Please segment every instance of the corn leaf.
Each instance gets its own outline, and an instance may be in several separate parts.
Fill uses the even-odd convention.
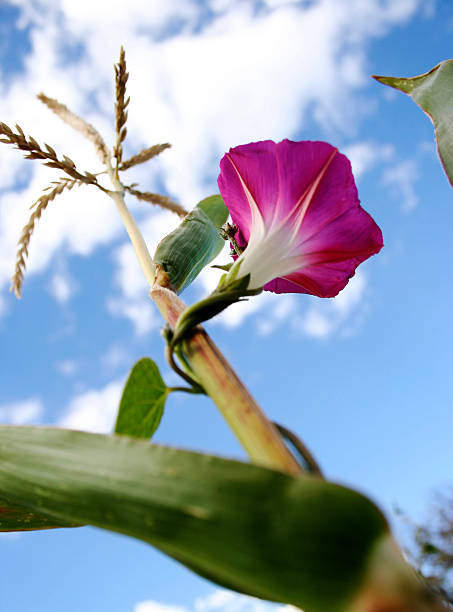
[[[0,531],[21,531],[47,529],[62,527],[75,527],[80,525],[58,520],[54,518],[29,509],[29,508],[14,504],[5,499],[0,499]]]
[[[191,452],[156,446],[121,436],[107,436],[48,428],[1,426],[0,431],[0,495],[37,513],[55,517],[56,522],[87,524],[133,536],[151,544],[201,575],[221,585],[265,599],[290,603],[309,612],[343,612],[361,584],[370,552],[378,540],[387,534],[387,523],[378,509],[366,498],[356,492],[314,477],[297,478],[275,471],[252,465]],[[157,569],[152,567],[152,576],[156,576]]]
[[[380,76],[372,76],[379,82],[399,90],[409,95],[414,101],[430,118],[434,125],[438,153],[442,164],[449,181],[453,187],[453,60],[445,60],[424,74],[409,78],[403,78]]]

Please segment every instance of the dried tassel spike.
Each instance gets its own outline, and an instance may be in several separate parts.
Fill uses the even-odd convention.
[[[102,137],[95,127],[71,111],[68,107],[57,100],[49,97],[42,93],[36,95],[40,101],[44,104],[67,124],[80,133],[92,142],[101,161],[105,164],[110,158],[110,152]],[[47,145],[45,145],[49,152],[55,154],[55,151]]]
[[[129,96],[126,100],[126,85],[129,75],[126,69],[126,65],[124,48],[121,46],[120,53],[120,58],[118,64],[114,65],[115,71],[116,101],[115,104],[115,120],[116,142],[113,152],[118,168],[121,163],[122,157],[122,143],[126,136],[126,129],[124,128],[127,118],[127,113],[126,109],[130,101]]]
[[[63,160],[59,160],[54,150],[47,145],[44,151],[33,137],[26,137],[22,129],[16,125],[17,133],[15,133],[5,124],[0,122],[0,134],[6,137],[0,140],[0,141],[9,144],[15,145],[17,148],[26,152],[25,158],[30,159],[49,160],[43,164],[63,171],[73,179],[89,184],[93,184],[102,189],[102,187],[98,184],[95,176],[89,173],[81,174],[76,168],[74,162],[69,158],[63,155]]]
[[[46,148],[50,155],[55,156],[56,156],[56,153],[54,149],[49,145],[45,143],[44,146]]]
[[[65,155],[63,155],[64,162],[66,163],[73,168],[75,168],[75,164],[73,160],[67,156]]]
[[[12,277],[10,290],[13,291],[17,298],[21,298],[21,291],[26,265],[25,260],[28,256],[28,248],[36,223],[40,218],[43,212],[51,201],[65,190],[70,190],[76,185],[81,185],[83,182],[78,179],[74,179],[62,178],[61,180],[53,183],[54,186],[45,188],[45,192],[32,206],[33,211],[27,223],[24,227],[18,242],[19,247],[17,252],[16,259],[15,271]]]
[[[148,192],[144,192],[137,190],[130,186],[125,186],[124,189],[129,193],[134,196],[138,199],[160,206],[160,207],[171,211],[183,217],[188,213],[188,211],[168,197],[158,194]]]
[[[134,166],[145,162],[158,155],[166,149],[172,146],[168,143],[164,143],[162,144],[157,144],[142,150],[137,154],[125,161],[119,166],[119,170],[122,171],[126,170]]]

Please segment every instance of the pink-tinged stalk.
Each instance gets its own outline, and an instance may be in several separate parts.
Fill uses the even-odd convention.
[[[199,328],[193,335],[182,342],[184,354],[196,378],[214,402],[253,462],[261,466],[275,469],[296,475],[302,473],[301,467],[287,448],[276,428],[267,418],[217,347],[203,329]],[[164,287],[154,285],[149,294],[167,322],[173,329],[179,317],[185,310],[185,305],[173,292]]]
[[[412,567],[408,565],[397,545],[389,533],[377,541],[370,554],[368,561],[368,566],[361,586],[345,612],[447,612],[448,608],[428,588]]]

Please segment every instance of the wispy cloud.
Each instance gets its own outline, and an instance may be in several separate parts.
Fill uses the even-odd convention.
[[[67,303],[75,293],[77,285],[74,279],[73,280],[66,271],[61,270],[53,274],[50,280],[49,287],[50,294],[55,298],[55,300],[61,304]]]
[[[351,144],[343,148],[342,152],[350,159],[354,175],[357,180],[365,173],[373,169],[376,165],[391,161],[394,157],[395,153],[393,145],[386,143],[381,143],[366,141],[360,141]]]
[[[44,406],[41,400],[36,398],[32,398],[27,400],[14,402],[0,405],[0,422],[15,425],[22,425],[35,424],[39,422],[44,412]]]
[[[78,364],[73,360],[69,359],[65,359],[55,364],[55,369],[61,374],[65,376],[72,376],[76,372],[78,368]]]
[[[336,298],[325,300],[313,299],[306,310],[293,316],[291,322],[294,328],[306,336],[319,339],[325,339],[336,333],[344,336],[352,334],[356,331],[367,306],[365,298],[367,287],[367,280],[363,271],[359,270],[346,287]]]
[[[118,408],[123,385],[123,381],[113,381],[101,389],[89,390],[78,395],[71,400],[62,417],[58,422],[58,425],[64,428],[73,429],[98,433],[111,433]]]
[[[223,589],[217,589],[207,596],[196,598],[194,602],[186,606],[175,606],[150,600],[139,603],[134,607],[134,612],[297,612],[294,606],[269,603],[255,598],[239,594]]]
[[[390,187],[394,195],[395,199],[399,200],[402,209],[408,211],[414,209],[418,203],[418,197],[416,191],[415,185],[419,177],[418,165],[415,160],[405,160],[397,163],[385,170],[382,177],[383,184]]]
[[[170,605],[161,603],[154,601],[145,601],[137,604],[134,608],[134,612],[187,612],[187,608],[185,607]]]

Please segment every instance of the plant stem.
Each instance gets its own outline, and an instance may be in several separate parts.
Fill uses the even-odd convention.
[[[294,474],[302,474],[301,468],[284,443],[276,428],[266,417],[224,357],[206,333],[199,327],[191,337],[183,341],[183,349],[187,359],[197,379],[215,403],[253,462],[260,465]],[[167,323],[173,328],[186,306],[172,291],[154,284],[150,294]]]
[[[127,231],[136,253],[139,262],[143,272],[151,288],[155,280],[155,267],[152,259],[142,235],[134,219],[124,201],[124,189],[109,161],[107,163],[107,170],[112,183],[114,187],[114,191],[108,191],[108,195],[112,198],[115,203]]]
[[[389,533],[378,539],[378,540],[370,552],[366,570],[356,596],[347,608],[345,612],[448,612],[448,607],[432,592],[428,590],[425,583],[417,576],[415,571],[405,560],[397,545]]]
[[[266,417],[219,350],[204,331],[200,328],[192,336],[182,342],[182,347],[188,363],[205,391],[215,403],[253,462],[260,465],[294,474],[302,474],[301,467],[285,445],[277,429]],[[114,190],[107,192],[115,203],[131,240],[140,264],[151,289],[150,294],[167,323],[173,328],[181,314],[186,308],[182,301],[172,291],[160,286],[152,259],[138,227],[124,201],[124,192],[123,187],[109,161],[107,168]]]

